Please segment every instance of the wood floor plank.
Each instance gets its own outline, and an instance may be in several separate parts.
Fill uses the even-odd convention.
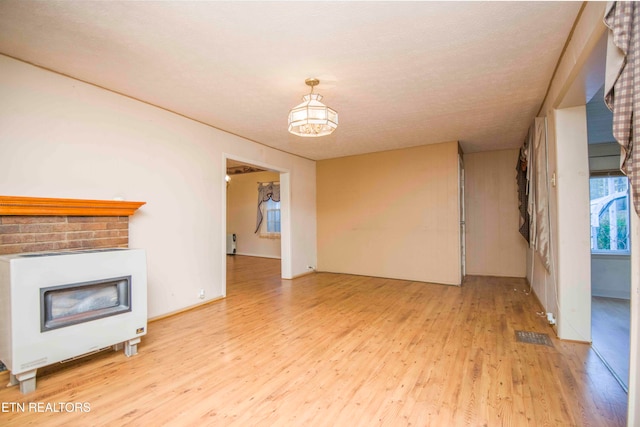
[[[326,426],[344,425],[367,426],[625,426],[626,395],[587,345],[558,341],[544,319],[538,316],[539,307],[522,279],[482,277],[468,277],[461,287],[319,272],[292,280],[279,279],[279,261],[237,256],[228,258],[227,298],[151,323],[135,357],[127,358],[120,352],[104,352],[64,365],[57,365],[39,370],[36,392],[23,396],[16,387],[0,388],[0,403],[89,402],[90,413],[48,413],[0,411],[0,425],[103,426],[123,425]],[[554,347],[516,342],[516,329],[550,334]],[[0,381],[8,382],[7,374],[0,374]]]

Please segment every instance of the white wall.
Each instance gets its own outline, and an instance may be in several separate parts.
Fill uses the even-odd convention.
[[[561,338],[587,342],[591,342],[591,297],[589,179],[587,139],[586,106],[582,106],[555,110],[556,158],[556,171],[557,183],[555,187],[556,203],[559,227],[555,231],[554,247],[557,251],[554,261],[555,272],[558,284],[559,310],[554,311],[558,320],[558,334]]]
[[[274,166],[287,171],[291,192],[290,270],[292,275],[305,274],[307,265],[316,265],[315,162],[277,151],[155,107],[0,55],[0,192],[5,195],[94,199],[111,199],[115,197],[148,202],[130,220],[130,247],[146,248],[148,265],[149,315],[154,317],[200,303],[198,291],[205,288],[206,300],[225,295],[225,261],[224,246],[225,220],[225,156],[232,156]]]
[[[597,296],[612,298],[630,299],[630,286],[631,280],[630,276],[631,268],[629,255],[593,254],[591,257],[591,273],[592,295]]]
[[[628,394],[628,415],[627,420],[628,426],[635,426],[640,424],[640,414],[638,410],[640,407],[640,394],[638,388],[640,384],[639,354],[640,354],[640,271],[640,219],[633,209],[631,213],[631,231],[630,235],[631,243],[631,294],[630,309],[631,313],[630,328],[630,350]]]

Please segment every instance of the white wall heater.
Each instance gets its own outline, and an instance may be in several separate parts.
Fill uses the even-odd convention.
[[[38,368],[112,347],[116,350],[123,348],[127,357],[136,354],[140,337],[147,333],[147,289],[146,256],[142,249],[111,248],[63,252],[29,253],[0,256],[0,359],[10,372],[10,380],[13,385],[19,384],[21,393],[33,392],[36,387],[36,372]]]

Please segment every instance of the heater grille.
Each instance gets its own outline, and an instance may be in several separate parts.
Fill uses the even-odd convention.
[[[548,334],[539,333],[528,331],[515,331],[516,335],[516,341],[520,342],[532,344],[543,345],[553,347],[553,344]]]

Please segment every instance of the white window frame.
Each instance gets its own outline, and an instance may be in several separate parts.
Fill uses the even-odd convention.
[[[281,231],[274,231],[269,231],[269,212],[279,212],[279,216],[278,227],[281,230],[281,214],[280,202],[276,202],[270,199],[260,205],[263,210],[263,220],[260,229],[259,236],[262,238],[268,238],[279,239],[281,236]],[[273,204],[277,204],[277,208],[272,208]]]
[[[627,186],[627,222],[626,220],[627,228],[627,249],[619,249],[615,250],[611,249],[591,249],[591,254],[594,255],[617,256],[622,255],[630,255],[631,242],[630,225],[630,215],[631,203],[630,188],[630,184],[628,181]],[[590,177],[590,186],[591,184],[591,179],[604,178],[615,178],[626,177],[620,172],[613,173],[593,174]]]

